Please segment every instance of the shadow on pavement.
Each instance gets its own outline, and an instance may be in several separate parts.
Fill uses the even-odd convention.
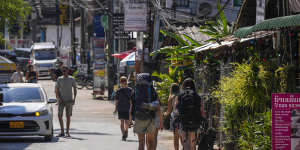
[[[70,130],[70,134],[73,139],[72,135],[110,135],[112,134],[105,133],[95,132],[91,132],[84,130],[80,130],[72,128]],[[61,130],[59,129],[54,129],[55,133],[59,134],[57,133]]]
[[[51,143],[64,142],[59,140],[57,137],[53,137],[51,141],[45,141],[43,137],[37,137],[29,136],[31,137],[17,136],[2,136],[4,137],[0,137],[0,150],[22,150],[29,149],[27,148],[31,146],[30,145],[37,143],[45,143],[43,144]]]
[[[76,134],[83,135],[112,135],[107,133],[93,132],[76,132],[72,131],[74,132],[71,131],[70,133],[71,135],[75,134],[76,136]]]
[[[73,140],[71,139],[82,141],[83,140],[87,140],[87,139],[76,137],[75,137],[71,135],[71,137],[65,137],[66,139],[70,139]]]
[[[60,140],[56,137],[53,137],[51,141],[45,141],[43,137],[25,137],[21,136],[23,137],[15,136],[3,136],[5,137],[0,137],[0,142],[12,143],[31,143],[29,144],[36,143],[55,143],[59,141]],[[1,146],[1,143],[0,144]]]
[[[126,142],[140,142],[137,140],[126,140]]]

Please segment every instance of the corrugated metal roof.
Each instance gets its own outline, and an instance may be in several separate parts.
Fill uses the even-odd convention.
[[[245,38],[237,38],[231,35],[224,38],[223,37],[223,41],[219,43],[215,42],[211,42],[200,47],[198,47],[192,50],[192,52],[197,53],[209,50],[218,49],[224,47],[230,47],[234,44],[237,43],[241,43],[254,39],[262,38],[273,34],[275,32],[271,31],[259,31],[261,32],[256,32],[249,36]]]
[[[300,24],[300,14],[296,15],[294,15],[288,16],[280,17],[269,19],[255,25],[248,27],[244,27],[237,30],[234,34],[235,37],[242,38],[254,32],[258,31],[271,30],[283,28],[288,27],[299,26]]]

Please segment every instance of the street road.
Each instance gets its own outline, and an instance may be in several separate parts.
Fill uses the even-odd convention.
[[[138,145],[137,135],[133,135],[132,128],[129,132],[128,142],[121,141],[121,135],[119,127],[117,116],[113,116],[113,106],[111,102],[102,100],[92,100],[91,90],[79,90],[77,98],[73,111],[73,116],[71,119],[71,128],[70,130],[71,138],[60,138],[54,137],[51,142],[45,142],[43,137],[0,137],[0,150],[133,150],[137,149]],[[54,90],[54,82],[47,80],[40,80],[39,82],[45,89],[49,97],[55,97]],[[158,150],[167,150],[172,149],[170,142],[171,141],[170,137],[166,138],[169,140],[162,141],[163,137],[159,137],[159,142]],[[57,117],[57,105],[53,104],[54,112],[54,123],[55,137],[60,131],[59,125]]]

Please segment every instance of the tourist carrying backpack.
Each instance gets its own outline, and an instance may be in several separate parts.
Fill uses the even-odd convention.
[[[178,114],[179,122],[180,136],[181,136],[183,143],[184,150],[196,150],[196,133],[199,127],[200,127],[201,121],[205,114],[203,110],[203,106],[201,104],[201,99],[199,95],[196,92],[194,81],[190,78],[186,78],[188,79],[185,79],[182,85],[182,91],[177,98],[177,107],[179,115]]]
[[[155,129],[156,131],[155,122],[155,116],[160,114],[160,108],[158,98],[158,96],[153,86],[152,85],[152,80],[150,74],[146,73],[142,73],[137,75],[136,85],[134,89],[133,96],[132,100],[134,101],[135,113],[134,133],[138,134],[139,146],[138,150],[144,150],[145,148],[145,141],[147,138],[147,150],[154,150],[155,148]],[[162,120],[159,122],[162,123]]]
[[[180,92],[180,88],[178,84],[174,83],[172,83],[170,89],[170,93],[168,101],[168,109],[166,113],[165,112],[165,116],[170,116],[170,120],[168,125],[170,130],[173,130],[173,134],[174,150],[179,150],[179,140],[181,140],[179,134],[178,129],[179,131],[178,118],[178,110],[176,106],[177,105],[176,100],[176,99]]]
[[[118,112],[118,119],[120,119],[121,126],[120,124],[120,126],[122,134],[122,140],[125,141],[128,136],[129,120],[131,120],[131,116],[130,114],[132,107],[131,98],[132,92],[131,88],[127,87],[127,78],[124,76],[123,75],[120,79],[120,83],[121,87],[116,91],[115,95],[115,99],[116,103],[115,112]]]

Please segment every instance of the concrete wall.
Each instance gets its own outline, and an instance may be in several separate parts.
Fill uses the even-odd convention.
[[[62,36],[61,47],[70,47],[71,38],[70,27],[68,25],[64,25],[63,27],[62,25]],[[57,46],[57,26],[55,25],[47,25],[46,28],[46,41],[49,42],[54,41],[56,44]],[[80,44],[80,27],[76,27],[75,30],[76,37],[79,41]]]

